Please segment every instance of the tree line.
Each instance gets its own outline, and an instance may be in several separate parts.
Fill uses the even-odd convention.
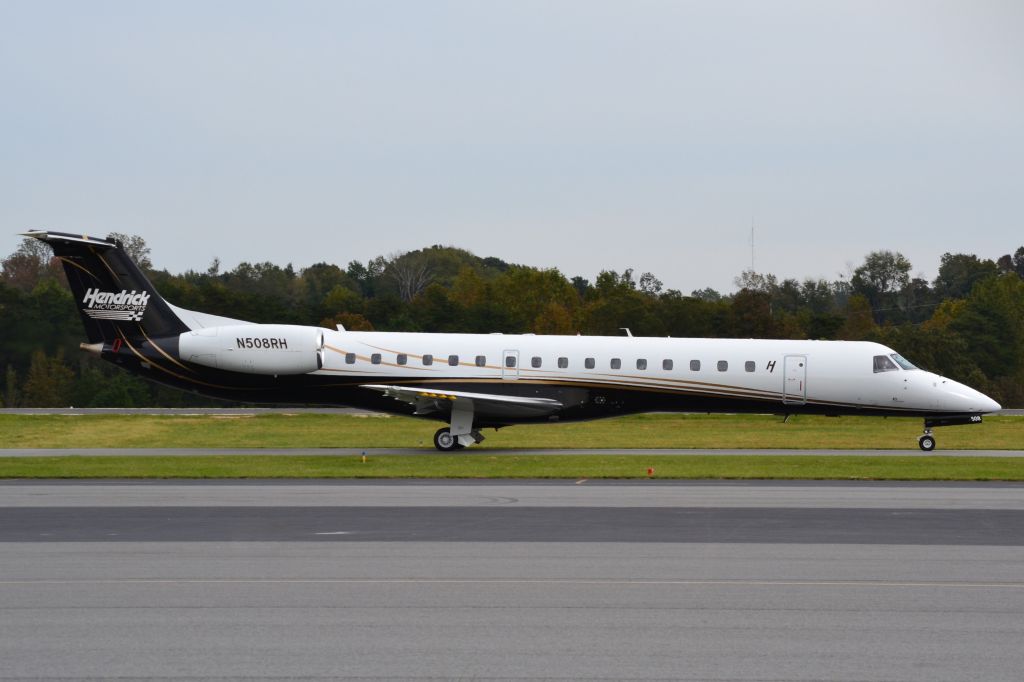
[[[869,253],[851,275],[834,279],[779,279],[770,274],[744,271],[734,280],[738,291],[726,295],[708,287],[687,294],[665,287],[655,275],[630,269],[601,271],[593,280],[477,255],[459,248],[436,246],[340,265],[322,262],[300,270],[267,262],[242,264],[225,272],[216,258],[206,270],[174,274],[152,266],[149,249],[142,237],[114,233],[165,298],[180,307],[252,321],[344,327],[349,330],[618,335],[625,326],[638,336],[875,340],[895,348],[918,365],[978,388],[1007,406],[1024,406],[1024,246],[993,260],[970,254],[943,254],[935,281],[911,276],[912,265],[902,254],[884,250]],[[219,403],[148,383],[77,350],[84,333],[60,264],[45,243],[26,238],[0,268],[0,367],[5,368],[0,398],[6,407],[56,406],[101,407],[190,406]]]

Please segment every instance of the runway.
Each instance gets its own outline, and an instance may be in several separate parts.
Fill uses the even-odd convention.
[[[480,508],[469,514],[464,507],[323,507],[67,508],[8,508],[0,521],[0,542],[50,541],[193,542],[267,541],[272,542],[320,541],[327,542],[419,541],[424,542],[616,542],[637,543],[660,542],[783,543],[1024,545],[1024,510],[898,510],[713,508],[693,509],[579,507],[567,508]]]
[[[1006,457],[1024,457],[1024,450],[939,450],[924,452],[917,448],[896,450],[859,449],[855,450],[823,449],[557,449],[514,449],[475,447],[454,454],[498,456],[605,455],[757,456],[887,456]],[[324,457],[369,456],[418,456],[440,454],[433,447],[419,448],[24,448],[0,448],[0,457],[108,456],[241,456]]]
[[[858,484],[706,484],[682,482],[487,482],[422,483],[381,481],[362,483],[219,482],[215,483],[127,482],[113,483],[0,484],[5,509],[0,521],[0,542],[49,541],[304,541],[355,542],[392,541],[468,542],[709,542],[1024,545],[1024,484]]]
[[[0,482],[0,679],[108,678],[179,679],[345,679],[1016,680],[1024,661],[1024,484],[775,483],[530,481],[446,482],[70,482]]]

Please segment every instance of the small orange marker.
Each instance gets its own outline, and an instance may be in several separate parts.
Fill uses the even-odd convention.
[[[647,474],[649,477],[654,475],[654,469],[653,467],[649,467],[647,470]]]

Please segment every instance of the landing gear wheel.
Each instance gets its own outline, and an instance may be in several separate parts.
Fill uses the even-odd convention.
[[[434,436],[434,445],[438,450],[446,452],[456,450],[459,446],[458,439],[450,433],[450,429],[445,427],[445,428],[438,429]]]
[[[925,434],[919,437],[919,445],[920,449],[924,451],[929,452],[935,449],[936,442],[933,436]]]

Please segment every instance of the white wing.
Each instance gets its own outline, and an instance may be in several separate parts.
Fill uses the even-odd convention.
[[[554,399],[444,390],[428,390],[418,387],[367,384],[360,387],[381,392],[385,395],[416,406],[416,414],[426,414],[438,411],[448,411],[455,401],[466,401],[471,403],[475,414],[480,415],[500,417],[521,416],[541,416],[556,412],[563,407],[562,403]]]

